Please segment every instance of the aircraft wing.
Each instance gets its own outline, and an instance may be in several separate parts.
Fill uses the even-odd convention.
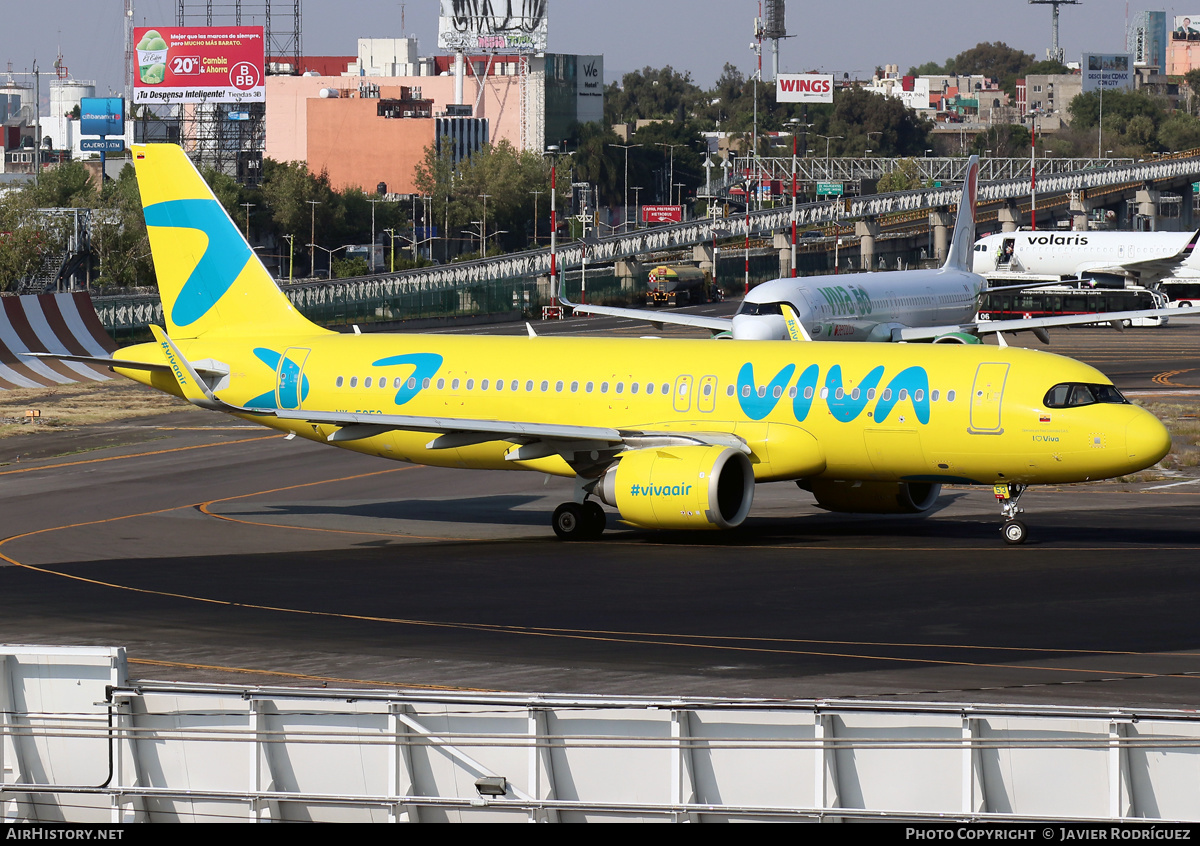
[[[1119,328],[1124,321],[1138,318],[1179,316],[1179,309],[1149,309],[1141,310],[1097,313],[1021,319],[978,321],[934,327],[905,327],[898,330],[894,339],[902,341],[929,341],[945,335],[957,332],[979,335],[1009,332],[1043,330],[1047,328],[1105,324],[1114,324]]]
[[[513,438],[552,438],[565,440],[619,443],[624,439],[620,430],[602,427],[524,423],[517,421],[503,421],[364,413],[269,409],[251,409],[285,419],[300,420],[317,425],[333,425],[341,428],[328,437],[332,441],[354,440],[392,430],[428,432],[436,434],[467,433],[480,436],[475,442]]]
[[[510,441],[518,446],[505,457],[511,460],[530,460],[558,454],[570,463],[576,463],[576,453],[583,453],[582,463],[599,460],[590,456],[591,452],[606,453],[605,461],[626,448],[698,444],[730,446],[749,455],[752,451],[744,440],[730,433],[629,430],[601,427],[494,420],[278,409],[237,409],[242,412],[337,427],[327,438],[328,442],[337,443],[372,437],[394,430],[431,433],[432,437],[426,449],[449,449],[496,441]]]
[[[679,325],[707,329],[714,333],[732,331],[732,320],[728,318],[710,317],[673,312],[652,312],[647,310],[577,304],[570,304],[574,311],[580,313],[620,317],[647,322],[660,329],[665,324]]]

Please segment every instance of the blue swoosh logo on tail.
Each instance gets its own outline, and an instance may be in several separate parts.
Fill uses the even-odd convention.
[[[204,254],[180,290],[171,308],[170,319],[178,327],[188,326],[203,317],[231,287],[250,259],[253,253],[218,202],[211,199],[181,199],[154,204],[143,209],[147,225],[198,230],[207,236],[208,242]]]

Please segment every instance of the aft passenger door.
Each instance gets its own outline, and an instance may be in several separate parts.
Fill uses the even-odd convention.
[[[1003,433],[1001,414],[1003,392],[1009,367],[1007,363],[983,363],[978,366],[971,397],[969,432],[973,434],[999,434]]]
[[[310,350],[306,348],[293,348],[286,349],[279,362],[277,373],[277,384],[276,399],[278,407],[284,409],[300,409],[304,398],[307,393],[303,369]]]

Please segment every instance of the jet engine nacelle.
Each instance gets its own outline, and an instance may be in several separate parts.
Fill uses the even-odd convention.
[[[801,486],[813,493],[819,506],[829,511],[857,513],[919,513],[929,510],[935,503],[941,491],[941,483],[891,482],[865,482],[817,479],[806,482]]]
[[[934,339],[933,343],[942,344],[978,344],[982,343],[981,339],[977,336],[963,332],[951,332],[939,336]]]
[[[623,453],[616,464],[607,470],[594,490],[603,502],[618,509],[624,521],[643,527],[663,529],[726,529],[738,526],[746,517],[753,501],[754,477],[749,459],[741,452],[728,446],[690,446],[640,449]]]

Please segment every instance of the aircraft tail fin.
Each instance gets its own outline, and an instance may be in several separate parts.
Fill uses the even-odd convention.
[[[263,336],[282,335],[312,335],[326,333],[299,314],[284,295],[188,157],[178,145],[150,144],[131,147],[169,336],[180,339],[196,338],[208,333]]]
[[[798,318],[793,308],[788,303],[782,303],[781,308],[790,339],[794,341],[812,341],[810,336]]]
[[[973,260],[972,252],[976,238],[975,228],[979,166],[979,156],[970,156],[958,209],[957,217],[947,257],[943,268],[969,272],[972,270]]]

